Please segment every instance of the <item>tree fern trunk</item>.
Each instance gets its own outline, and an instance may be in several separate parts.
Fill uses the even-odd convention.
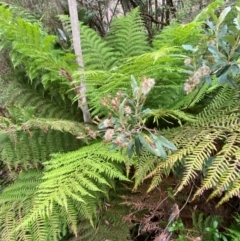
[[[74,51],[77,57],[77,59],[76,60],[79,66],[79,71],[84,71],[84,65],[81,46],[81,41],[79,24],[76,0],[68,0],[69,11],[71,22],[72,33],[73,41]],[[86,85],[85,80],[82,80],[79,88],[76,89],[76,93],[80,95],[79,99],[78,100],[78,105],[81,109],[83,113],[83,118],[84,122],[91,122],[91,118],[87,103],[86,94]]]

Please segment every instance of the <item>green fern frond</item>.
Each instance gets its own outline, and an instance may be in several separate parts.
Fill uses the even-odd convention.
[[[128,180],[119,170],[113,162],[124,162],[126,158],[117,152],[109,152],[109,147],[98,143],[96,143],[73,152],[69,152],[61,155],[55,154],[49,162],[44,162],[46,170],[45,170],[42,183],[38,187],[38,191],[36,192],[33,204],[34,206],[31,213],[26,215],[23,222],[18,226],[17,231],[29,225],[29,223],[34,223],[39,217],[53,215],[52,211],[52,207],[56,204],[62,207],[67,213],[70,206],[75,207],[74,203],[78,202],[78,208],[79,214],[88,219],[92,219],[96,213],[96,206],[99,201],[98,196],[105,193],[111,185],[108,180],[108,177],[112,179],[117,178],[121,180]],[[72,228],[73,232],[76,227],[71,221]]]
[[[186,109],[195,108],[196,110],[196,106],[205,98],[209,96],[214,95],[214,91],[215,92],[219,89],[219,85],[218,84],[217,79],[213,79],[212,84],[211,86],[205,83],[201,84],[190,93],[188,95],[184,94],[185,95],[182,94],[181,98],[177,101],[173,103],[170,107],[176,109]]]
[[[196,192],[194,196],[201,195],[204,191],[214,189],[209,198],[225,194],[219,204],[238,194],[240,189],[239,182],[240,177],[239,174],[240,151],[239,146],[240,139],[239,130],[240,127],[238,110],[239,102],[237,95],[237,90],[223,86],[210,93],[215,96],[209,105],[198,114],[194,122],[187,122],[182,126],[161,131],[163,135],[177,146],[178,150],[172,153],[170,151],[166,160],[158,160],[157,164],[154,164],[146,166],[145,163],[151,163],[152,157],[140,158],[139,162],[136,167],[138,173],[144,173],[139,179],[135,180],[136,186],[142,182],[145,178],[153,178],[148,191],[153,189],[158,186],[166,172],[173,170],[180,164],[183,168],[183,176],[176,190],[177,193],[200,175],[203,179],[200,187]]]
[[[153,42],[154,47],[159,48],[169,46],[176,46],[180,47],[184,44],[190,44],[194,45],[198,43],[199,39],[201,39],[202,35],[202,23],[200,22],[193,22],[185,24],[180,24],[176,22],[174,22],[167,26],[162,30],[160,34],[158,34]]]
[[[126,15],[118,18],[113,19],[107,38],[109,44],[118,54],[120,58],[124,58],[139,55],[144,53],[149,50],[147,39],[146,29],[144,30],[143,22],[140,16],[139,8],[136,8]]]
[[[43,120],[34,120],[26,122],[19,126],[11,124],[5,126],[5,128],[0,130],[1,154],[0,152],[1,159],[8,169],[16,168],[20,165],[26,169],[30,166],[38,167],[40,163],[44,161],[49,159],[50,154],[56,152],[62,152],[71,151],[76,149],[82,146],[82,142],[76,139],[76,137],[78,130],[82,130],[81,124],[75,124],[75,122],[63,121],[56,121],[56,122],[52,120],[47,123]],[[36,129],[37,126],[40,129]]]
[[[181,125],[181,120],[188,121],[188,122],[192,122],[196,121],[196,119],[193,115],[185,113],[184,112],[180,110],[164,109],[154,109],[150,111],[148,115],[153,117],[154,118],[154,122],[157,122],[158,124],[159,119],[161,119],[165,120],[165,118],[170,117],[173,119],[177,120],[180,125]]]
[[[215,189],[210,198],[214,197],[218,195],[222,194],[223,190],[228,190],[237,179],[239,179],[239,175],[238,166],[240,158],[239,153],[239,147],[235,145],[239,142],[239,133],[232,133],[224,138],[226,139],[225,144],[222,149],[215,157],[213,163],[209,168],[206,176],[203,182],[201,187],[196,194],[197,195],[204,191],[213,187]],[[232,157],[236,156],[236,158]]]
[[[1,153],[1,158],[3,162],[8,168],[10,171],[12,168],[16,168],[20,165],[22,168],[27,169],[33,166],[37,168],[43,161],[48,160],[51,153],[58,152],[64,152],[72,150],[79,148],[82,144],[75,136],[65,133],[54,131],[48,131],[47,133],[37,130],[33,130],[35,131],[31,131],[31,135],[26,132],[20,132],[14,133],[17,135],[11,137],[8,132],[1,131],[0,135],[0,139],[2,148]]]
[[[23,108],[33,108],[33,115],[37,117],[44,118],[55,118],[69,120],[74,120],[78,119],[74,115],[72,109],[72,103],[67,102],[67,99],[65,102],[60,99],[52,98],[48,97],[44,90],[38,89],[38,91],[32,86],[14,81],[9,82],[0,80],[0,85],[1,89],[1,95],[2,101],[5,107],[9,109],[19,111]]]
[[[28,121],[22,124],[20,128],[25,131],[30,131],[31,133],[31,129],[37,128],[43,131],[48,132],[46,131],[51,130],[60,131],[65,133],[69,133],[76,136],[81,132],[85,132],[85,128],[83,124],[82,123],[65,120],[54,119],[50,119],[38,118],[36,119],[28,120]]]
[[[107,94],[115,94],[120,89],[130,95],[132,91],[129,87],[129,80],[131,75],[135,76],[139,82],[143,75],[155,78],[156,84],[152,91],[151,97],[147,99],[147,103],[152,108],[166,107],[171,105],[172,103],[176,103],[184,94],[182,86],[184,79],[183,69],[177,66],[179,62],[178,58],[173,51],[177,51],[173,48],[163,48],[152,53],[148,53],[129,58],[116,67],[114,67],[108,71],[85,71],[84,74],[87,80],[87,95],[94,112],[92,113],[97,113],[101,112],[102,108],[99,101]],[[79,73],[75,73],[75,78],[79,80]],[[96,95],[96,91],[99,93]]]
[[[0,202],[1,206],[0,211],[1,215],[0,217],[1,235],[0,233],[1,240],[11,241],[24,240],[34,240],[30,238],[32,233],[31,228],[23,230],[19,232],[14,232],[16,225],[22,221],[22,217],[32,208],[32,202],[31,198],[37,189],[37,187],[40,183],[42,174],[39,172],[34,171],[30,171],[27,173],[21,173],[21,174],[14,184],[11,185],[1,193],[0,198]],[[36,226],[42,229],[41,233],[39,229],[35,229],[35,233],[33,237],[38,238],[35,240],[47,240],[49,237],[46,236],[47,228],[46,223],[43,218],[41,221],[36,222]],[[39,236],[35,236],[37,232]],[[56,238],[52,240],[57,240]]]
[[[185,185],[189,184],[190,180],[192,180],[198,176],[198,172],[202,170],[206,160],[210,155],[211,157],[211,153],[216,150],[216,148],[214,144],[214,142],[217,138],[221,137],[222,131],[216,131],[213,133],[209,133],[205,131],[201,132],[203,133],[198,134],[198,136],[200,143],[196,145],[192,153],[185,158],[184,164],[185,170],[183,174],[183,179],[182,177],[181,183],[176,191],[180,191]]]
[[[235,105],[238,100],[237,94],[238,96],[238,91],[236,90],[234,90],[225,85],[219,90],[219,91],[217,95],[214,98],[209,105],[206,106],[204,110],[200,113],[199,112],[198,118],[202,118],[205,119],[209,118],[214,115],[216,115],[216,112],[220,113],[228,111],[232,111],[232,109]]]
[[[159,161],[159,158],[157,157],[150,156],[148,152],[142,152],[142,154],[139,158],[135,157],[137,159],[139,159],[136,165],[136,169],[134,175],[134,189],[136,189],[143,181],[146,177],[149,172],[155,169],[156,166]]]
[[[65,154],[53,154],[51,160],[45,163],[45,169],[43,173],[33,171],[23,172],[15,182],[4,189],[3,193],[0,194],[0,220],[1,232],[0,237],[7,241],[28,240],[57,240],[66,233],[68,229],[76,235],[79,232],[77,228],[79,217],[92,220],[96,215],[96,209],[101,199],[106,196],[109,188],[113,187],[110,179],[117,178],[121,180],[128,180],[122,173],[117,165],[125,162],[125,158],[120,152],[109,152],[109,146],[104,146],[100,143],[96,143],[73,152],[69,152]]]
[[[84,63],[87,69],[98,70],[107,70],[117,61],[117,57],[114,52],[112,48],[108,45],[108,43],[101,38],[95,31],[86,26],[82,24],[80,24],[81,34],[81,40],[83,52],[84,59]]]
[[[80,26],[81,36],[81,45],[83,53],[84,63],[84,65],[85,69],[90,70],[108,70],[117,60],[117,58],[113,51],[113,48],[110,47],[107,42],[98,35],[97,32],[82,23],[80,23],[79,28]],[[69,16],[64,15],[60,15],[59,17],[62,22],[64,22],[64,24],[66,28],[70,33],[71,31],[71,25],[70,21]]]
[[[58,90],[62,95],[71,89],[70,83],[64,77],[59,75],[59,72],[62,68],[72,75],[73,71],[77,69],[77,65],[75,61],[76,56],[70,53],[66,54],[61,50],[55,50],[53,47],[58,37],[46,34],[39,24],[30,22],[20,17],[14,17],[13,12],[8,8],[7,8],[2,5],[0,7],[1,48],[7,45],[12,45],[12,50],[10,54],[11,59],[15,67],[20,64],[24,64],[28,75],[32,81],[40,76],[41,76],[42,83],[45,88],[52,91],[58,87]]]

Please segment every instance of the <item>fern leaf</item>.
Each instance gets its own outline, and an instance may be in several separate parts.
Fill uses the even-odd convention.
[[[65,210],[67,219],[71,219],[68,213],[70,206],[76,208],[75,203],[78,203],[78,215],[83,215],[84,218],[91,219],[95,214],[97,202],[98,204],[97,196],[101,193],[105,193],[110,184],[108,181],[107,177],[114,178],[118,178],[121,180],[127,180],[125,176],[117,169],[113,162],[113,161],[124,162],[125,158],[119,153],[109,152],[108,147],[97,143],[90,146],[84,147],[76,151],[60,155],[54,155],[50,162],[45,162],[46,170],[43,177],[42,183],[38,186],[38,190],[35,195],[33,205],[32,212],[25,217],[24,220],[16,229],[19,230],[30,224],[28,223],[33,223],[41,217],[46,215],[51,217],[53,214],[53,207],[56,205],[61,207],[61,209]],[[77,227],[71,222],[67,224],[71,226],[72,232]],[[76,210],[72,210],[76,215]]]
[[[119,54],[119,58],[124,58],[126,57],[139,55],[145,53],[149,49],[147,41],[147,36],[144,30],[143,26],[143,22],[140,16],[139,8],[137,8],[128,13],[125,17],[115,18],[112,22],[110,31],[107,37],[107,40],[111,47]]]

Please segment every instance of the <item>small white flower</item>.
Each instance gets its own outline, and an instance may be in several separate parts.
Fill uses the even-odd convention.
[[[107,129],[106,133],[105,131],[104,139],[107,141],[111,141],[113,137],[114,133],[114,130],[112,129]]]
[[[184,60],[184,64],[186,65],[190,65],[192,61],[190,58],[188,58]]]
[[[112,127],[113,125],[112,121],[110,120],[112,119],[106,119],[103,121],[103,125],[106,129],[108,127]]]
[[[141,86],[142,87],[142,91],[143,95],[147,95],[153,87],[155,84],[155,80],[152,78],[147,78],[144,76],[143,75]]]
[[[131,114],[132,112],[131,108],[128,106],[127,105],[124,109],[125,113],[127,114]]]
[[[190,94],[189,93],[193,91],[191,90],[193,90],[195,86],[193,85],[191,85],[187,83],[185,83],[184,86],[184,92],[185,90],[186,94]]]

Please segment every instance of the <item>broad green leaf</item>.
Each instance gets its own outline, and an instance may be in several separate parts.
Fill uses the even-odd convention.
[[[142,143],[140,141],[138,136],[136,136],[135,139],[135,148],[137,156],[140,156],[142,149]]]
[[[216,30],[216,27],[212,21],[207,20],[206,23],[210,28],[211,29],[214,31]]]
[[[132,74],[131,76],[131,85],[133,93],[133,96],[136,97],[136,93],[137,95],[136,91],[137,92],[136,90],[138,89],[138,84],[134,76]]]
[[[119,106],[119,111],[120,119],[123,119],[124,117],[124,111],[125,103],[127,99],[128,98],[124,98],[124,99],[120,105]]]
[[[222,38],[229,43],[230,43],[231,46],[234,46],[236,42],[235,38],[233,38],[235,37],[231,35],[227,35]]]
[[[218,19],[218,21],[217,25],[219,26],[224,20],[226,16],[230,11],[231,10],[231,6],[229,6],[225,8],[221,13]]]
[[[217,77],[219,77],[225,74],[225,72],[226,74],[228,70],[230,66],[231,65],[226,65],[224,66],[218,70],[217,71],[216,73],[215,73]]]
[[[142,133],[138,135],[139,139],[142,144],[148,151],[154,155],[159,156],[160,156],[160,154],[153,141],[150,137]]]
[[[194,52],[197,50],[195,49],[194,49],[192,45],[182,45],[182,46],[185,50]]]
[[[209,85],[211,85],[212,81],[212,80],[211,76],[207,76],[203,78],[205,82]]]
[[[141,113],[143,117],[149,115],[151,113],[151,109],[149,108],[145,109],[141,112]]]
[[[237,16],[234,20],[235,21],[233,21],[238,31],[239,29],[240,31],[240,8],[238,7],[236,7],[238,11],[238,15]]]
[[[98,125],[98,129],[105,129],[106,128],[103,123],[103,122]]]
[[[209,52],[210,52],[215,55],[216,54],[218,53],[217,47],[214,45],[209,45],[208,48]]]
[[[171,150],[175,150],[173,151],[177,150],[177,148],[173,143],[169,141],[164,137],[160,135],[156,135],[158,139],[164,147],[165,147]]]
[[[127,154],[130,159],[133,155],[134,151],[134,142],[132,141],[128,144],[127,149]]]
[[[158,139],[155,143],[159,153],[162,158],[165,159],[167,158],[167,154],[164,148],[163,147],[162,142],[159,140]]]
[[[240,69],[238,65],[236,64],[234,64],[230,66],[229,71],[231,71],[232,75],[234,76],[239,75],[240,71]]]

